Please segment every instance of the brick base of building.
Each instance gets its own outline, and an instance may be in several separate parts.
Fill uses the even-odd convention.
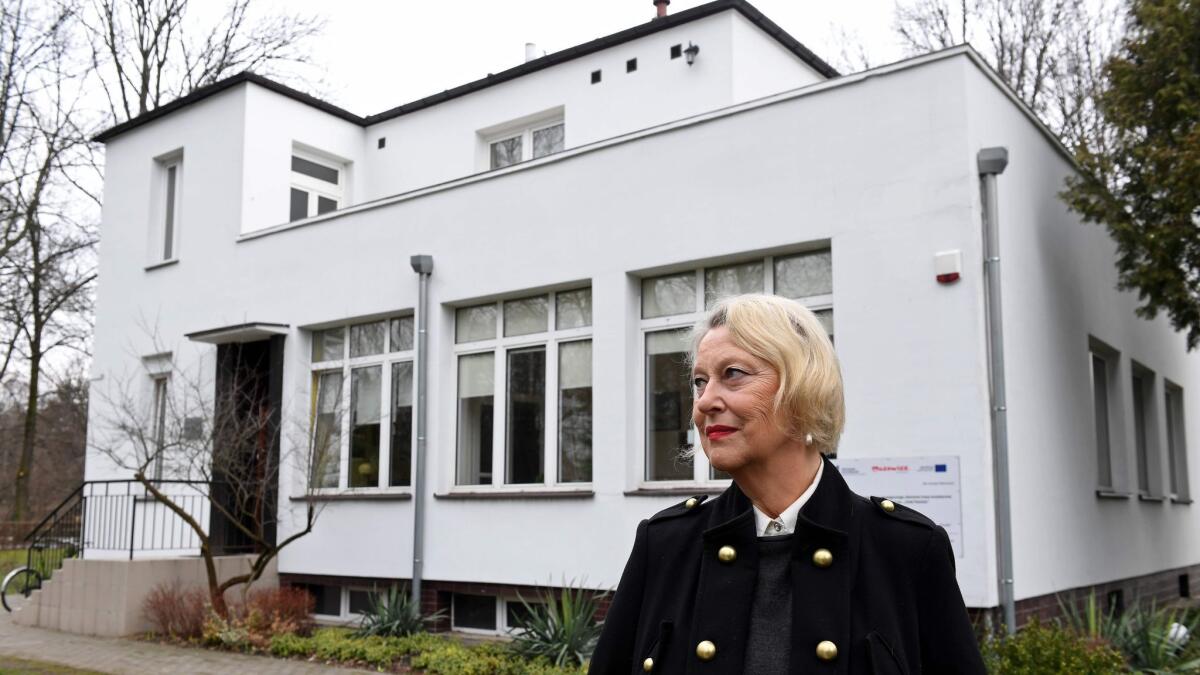
[[[1018,600],[1016,604],[1017,627],[1027,624],[1035,618],[1044,623],[1063,617],[1063,606],[1081,611],[1093,593],[1101,611],[1119,613],[1134,605],[1154,604],[1160,606],[1179,602],[1200,603],[1200,564],[1093,585],[1076,587],[1055,593]],[[425,580],[422,585],[421,610],[426,616],[442,610],[444,617],[431,627],[435,631],[450,631],[450,617],[453,594],[464,594],[536,601],[543,592],[560,590],[556,588],[517,585]],[[407,588],[410,581],[406,579],[395,579],[288,574],[280,573],[280,582],[286,584],[322,584],[363,588],[385,588],[396,584]],[[999,626],[1004,623],[1001,607],[967,609],[976,626]],[[603,619],[609,608],[611,593],[599,599],[597,618]]]
[[[1064,607],[1073,608],[1075,612],[1081,612],[1093,595],[1098,608],[1105,613],[1121,614],[1124,610],[1133,606],[1161,606],[1179,603],[1194,604],[1200,601],[1200,564],[1092,585],[1082,586],[1044,595],[1018,600],[1015,606],[1017,626],[1023,626],[1035,619],[1044,624],[1064,617]],[[977,625],[1003,626],[1003,612],[1001,607],[986,608],[968,608],[968,613]]]

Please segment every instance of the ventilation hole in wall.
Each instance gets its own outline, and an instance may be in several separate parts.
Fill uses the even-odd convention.
[[[670,58],[673,59],[680,58],[682,55],[682,48],[681,44],[677,44],[670,47]]]
[[[638,59],[635,58],[627,60],[626,65],[626,72],[628,73],[633,72],[637,70],[637,60]]]
[[[381,149],[385,148],[386,144],[386,137],[380,137],[377,142],[377,146],[380,150]]]
[[[601,70],[596,70],[591,72],[591,83],[593,84],[600,83],[602,75],[601,74]]]
[[[1125,609],[1124,594],[1122,588],[1109,591],[1106,595],[1106,612],[1113,616],[1119,616],[1123,615]]]
[[[1188,572],[1178,575],[1178,584],[1179,596],[1182,598],[1187,598],[1191,597],[1190,592],[1190,580]]]

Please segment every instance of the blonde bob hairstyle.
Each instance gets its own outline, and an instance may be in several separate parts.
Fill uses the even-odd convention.
[[[694,365],[700,342],[710,329],[725,327],[735,345],[767,363],[778,375],[779,387],[774,399],[774,412],[788,435],[802,442],[809,433],[812,437],[811,446],[825,454],[835,451],[843,429],[845,413],[842,378],[838,361],[824,327],[812,311],[795,301],[780,297],[761,294],[748,294],[721,299],[693,329],[688,367]]]

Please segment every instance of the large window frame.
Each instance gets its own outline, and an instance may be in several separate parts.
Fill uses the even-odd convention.
[[[154,159],[154,193],[148,252],[148,265],[153,266],[177,261],[179,257],[183,199],[183,186],[184,170],[182,149]]]
[[[706,273],[758,263],[762,265],[763,288],[759,292],[774,295],[776,291],[776,262],[802,256],[830,256],[830,292],[793,298],[818,314],[823,320],[832,340],[833,329],[832,252],[830,246],[821,247],[765,256],[750,257],[734,261],[638,277],[638,353],[640,366],[637,384],[637,394],[642,413],[638,416],[637,434],[640,439],[640,466],[637,482],[638,488],[650,491],[677,488],[701,488],[720,489],[729,485],[730,477],[717,473],[711,466],[701,448],[695,426],[691,422],[691,408],[680,405],[678,414],[686,417],[687,438],[693,459],[691,479],[651,479],[652,450],[650,437],[651,417],[648,400],[648,374],[649,342],[652,334],[676,331],[688,331],[704,317],[712,302],[723,296],[718,293],[706,293]],[[644,291],[647,282],[685,274],[693,275],[694,302],[691,311],[647,318]],[[681,378],[687,383],[687,373],[681,371]]]
[[[1185,414],[1186,409],[1183,388],[1172,382],[1164,380],[1163,399],[1165,418],[1166,450],[1169,475],[1168,494],[1171,500],[1176,503],[1188,504],[1192,503],[1188,478],[1188,466]]]
[[[1121,463],[1125,455],[1125,428],[1122,413],[1124,402],[1123,388],[1120,384],[1120,352],[1089,335],[1088,363],[1089,405],[1092,414],[1093,428],[1091,449],[1096,462],[1096,494],[1101,497],[1126,498],[1130,496],[1123,488],[1126,473]]]
[[[553,117],[540,119],[535,122],[512,126],[498,132],[488,134],[483,137],[487,170],[496,170],[561,152],[566,148],[565,119],[561,114]],[[540,134],[553,134],[557,133],[557,141],[549,149],[539,148],[535,142]],[[497,154],[498,146],[509,142],[509,149],[502,153],[503,157]],[[517,146],[515,154],[511,149],[513,143]]]
[[[574,480],[564,477],[562,397],[560,370],[563,346],[585,343],[592,344],[591,287],[586,286],[512,297],[485,303],[466,303],[452,308],[455,318],[453,383],[454,439],[453,463],[449,481],[453,493],[542,491],[549,490],[576,491],[589,489],[594,479],[594,441],[588,442],[591,467],[586,480]],[[543,411],[541,481],[515,481],[511,479],[513,451],[509,446],[510,364],[511,356],[543,349],[544,368],[542,381]],[[472,455],[472,450],[464,447],[464,413],[461,409],[460,372],[465,357],[477,357],[483,355],[492,355],[491,400],[490,470],[486,472],[463,465],[464,457]],[[543,298],[546,302],[546,330],[505,337],[505,305]],[[587,324],[576,327],[559,328],[558,306],[560,295],[587,292]],[[491,336],[471,336],[465,339],[459,335],[459,318],[462,312],[493,307],[494,330]],[[590,357],[588,386],[594,392],[595,360]],[[594,411],[594,395],[588,409],[590,416]],[[470,477],[479,472],[478,480]]]
[[[347,174],[346,162],[339,161],[308,151],[293,147],[290,159],[289,223],[339,210],[345,207]],[[304,208],[299,210],[301,200]],[[333,180],[329,180],[331,172]]]
[[[318,410],[322,403],[320,385],[322,376],[332,373],[340,373],[337,406],[337,485],[319,485],[314,474],[309,477],[311,488],[318,493],[351,492],[409,493],[412,489],[416,442],[415,427],[410,423],[416,412],[415,369],[415,316],[411,313],[401,313],[379,318],[341,323],[310,331],[310,380],[311,391],[310,440],[317,434]],[[379,368],[379,397],[377,455],[374,483],[369,485],[353,485],[350,473],[355,440],[356,373],[364,373]],[[407,379],[409,383],[407,401],[408,475],[392,476],[394,423],[404,423],[397,410],[397,402],[403,399],[403,392],[395,390],[393,378]],[[382,323],[382,351],[355,355],[352,334]],[[341,330],[340,344],[336,353],[324,354],[326,336],[332,337]]]

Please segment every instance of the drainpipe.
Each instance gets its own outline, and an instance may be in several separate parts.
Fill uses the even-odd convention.
[[[410,258],[411,269],[419,275],[419,299],[416,317],[417,369],[417,398],[415,472],[413,489],[414,497],[414,527],[411,598],[419,610],[421,606],[421,589],[423,573],[426,447],[428,323],[428,283],[433,270],[433,258],[429,255],[415,255]]]
[[[1007,425],[1007,415],[1001,295],[997,192],[997,176],[1005,170],[1008,162],[1007,148],[994,147],[981,149],[976,158],[981,181],[981,194],[983,210],[984,261],[988,334],[995,505],[997,532],[997,553],[999,592],[1007,633],[1013,635],[1016,629],[1013,568]]]

